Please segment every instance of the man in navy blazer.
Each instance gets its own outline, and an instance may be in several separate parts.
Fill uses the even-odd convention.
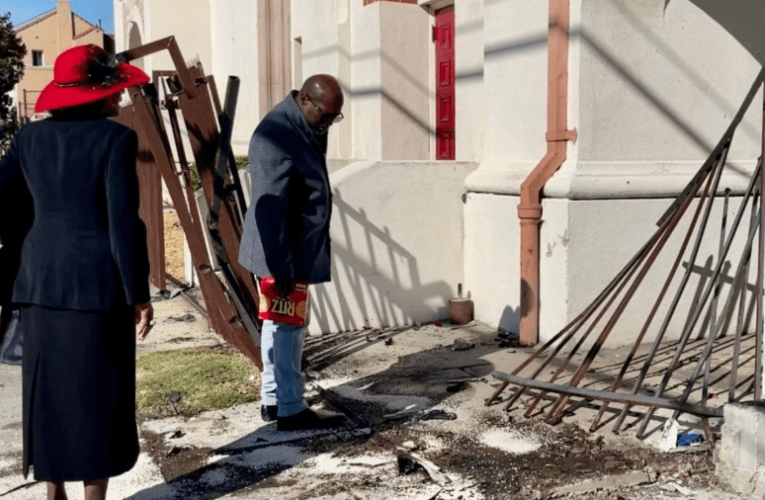
[[[257,127],[250,142],[249,159],[252,182],[252,201],[245,218],[244,230],[240,247],[239,262],[258,277],[273,276],[280,296],[288,296],[293,290],[296,282],[319,283],[331,281],[329,229],[332,201],[326,163],[327,133],[332,124],[342,119],[343,93],[337,80],[329,75],[314,75],[306,80],[300,91],[294,91],[268,113]],[[344,416],[311,410],[303,397],[305,381],[301,366],[305,328],[265,320],[261,334],[263,359],[262,401],[261,414],[265,421],[276,420],[278,430],[295,430],[325,428],[342,424]]]

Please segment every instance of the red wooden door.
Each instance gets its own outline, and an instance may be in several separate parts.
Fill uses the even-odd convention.
[[[435,17],[436,24],[434,34],[436,49],[436,160],[455,160],[455,59],[454,44],[455,24],[454,7],[450,6],[436,12]]]

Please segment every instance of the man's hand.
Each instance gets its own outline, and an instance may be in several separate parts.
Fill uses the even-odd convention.
[[[294,278],[290,276],[291,277],[278,278],[274,277],[275,283],[275,288],[277,292],[279,297],[284,298],[289,296],[293,292],[295,287],[295,283]]]
[[[135,304],[135,314],[136,334],[139,341],[143,341],[147,336],[154,325],[154,311],[151,302],[139,304]]]

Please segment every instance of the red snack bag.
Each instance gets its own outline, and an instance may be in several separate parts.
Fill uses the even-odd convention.
[[[259,318],[262,320],[270,320],[275,322],[299,326],[303,326],[306,320],[308,307],[308,284],[303,282],[296,283],[293,292],[287,297],[283,298],[279,297],[275,285],[274,277],[268,276],[261,279],[260,285],[261,293],[259,308]]]

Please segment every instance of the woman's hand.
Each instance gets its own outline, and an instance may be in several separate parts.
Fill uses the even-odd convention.
[[[154,311],[151,302],[139,304],[135,305],[136,334],[139,341],[144,341],[147,336],[154,325]]]

